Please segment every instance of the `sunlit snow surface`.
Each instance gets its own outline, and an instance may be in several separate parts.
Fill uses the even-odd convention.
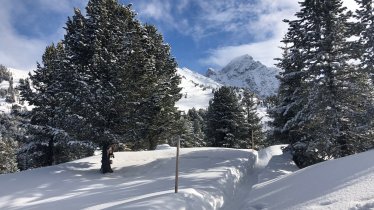
[[[248,166],[248,158],[254,155],[248,150],[243,150],[208,148],[181,149],[179,185],[179,194],[174,194],[175,160],[176,149],[172,147],[168,149],[163,145],[162,150],[138,152],[124,152],[116,153],[112,166],[115,172],[103,175],[99,173],[100,161],[100,155],[79,160],[64,164],[6,175],[0,175],[0,209],[36,209],[40,210],[61,209],[169,209],[216,209],[222,206],[225,198],[230,198]]]
[[[0,209],[55,209],[160,209],[188,209],[192,210],[207,209],[225,209],[230,210],[245,209],[374,209],[374,167],[373,163],[374,151],[364,153],[319,164],[300,170],[292,163],[290,155],[281,153],[282,146],[273,146],[260,151],[227,149],[219,148],[182,148],[180,159],[179,194],[174,194],[175,160],[176,149],[163,144],[158,151],[122,152],[115,153],[115,158],[113,163],[114,173],[102,175],[98,171],[100,164],[100,155],[79,160],[59,165],[4,175],[0,175]]]

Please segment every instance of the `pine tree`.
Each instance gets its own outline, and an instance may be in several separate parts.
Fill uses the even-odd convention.
[[[214,93],[214,96],[209,105],[206,119],[207,121],[206,136],[207,140],[211,146],[216,147],[223,147],[242,148],[246,147],[248,135],[243,111],[240,105],[234,88],[223,86]]]
[[[255,101],[256,100],[255,95],[255,94],[251,92],[247,89],[245,89],[243,93],[242,104],[244,108],[247,125],[248,133],[248,140],[249,138],[248,144],[248,148],[257,149],[258,149],[264,146],[264,135],[262,129],[261,119],[258,116],[256,111],[257,105]]]

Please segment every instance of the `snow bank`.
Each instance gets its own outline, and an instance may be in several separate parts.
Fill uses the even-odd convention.
[[[268,167],[268,172],[272,170],[277,178],[269,179],[263,178],[262,183],[259,178],[259,184],[255,185],[252,190],[249,198],[247,198],[246,209],[353,209],[370,209],[374,208],[374,150],[363,153],[343,158],[325,162],[291,173],[287,169],[287,164],[277,168],[282,161],[275,159],[270,161]],[[282,174],[282,176],[277,176],[277,170],[282,170],[287,172]],[[267,160],[268,153],[264,151],[263,155]],[[283,158],[284,163],[288,162]]]
[[[157,145],[156,150],[166,150],[175,148],[176,147],[172,147],[168,144],[160,144],[162,145]]]

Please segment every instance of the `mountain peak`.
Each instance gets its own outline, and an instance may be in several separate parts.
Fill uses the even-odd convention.
[[[230,71],[236,71],[240,73],[243,73],[244,71],[253,70],[261,67],[265,67],[263,64],[258,61],[255,61],[252,56],[246,54],[235,58],[226,65],[221,71],[226,73]]]
[[[276,94],[279,85],[279,81],[274,77],[279,74],[279,70],[275,68],[267,67],[260,62],[254,60],[252,56],[246,54],[235,58],[226,65],[221,71],[215,72],[209,71],[207,75],[208,77],[213,79],[222,84],[231,86],[242,87],[248,88],[259,96],[261,97],[265,97]]]

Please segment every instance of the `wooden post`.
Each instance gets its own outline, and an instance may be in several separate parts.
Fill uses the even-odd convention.
[[[178,193],[178,181],[179,165],[179,156],[180,142],[180,138],[178,138],[177,145],[176,161],[176,165],[175,180],[175,193]]]

